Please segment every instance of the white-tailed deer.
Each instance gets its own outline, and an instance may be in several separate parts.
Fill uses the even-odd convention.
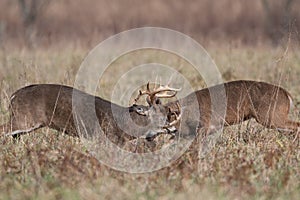
[[[147,95],[146,100],[148,104],[149,107],[140,107],[136,111],[137,113],[141,115],[148,116],[152,119],[154,116],[156,122],[158,122],[158,118],[160,117],[156,115],[159,114],[161,119],[157,125],[158,126],[164,131],[149,131],[145,138],[148,140],[153,140],[157,135],[165,133],[171,134],[175,134],[178,130],[174,126],[180,121],[181,117],[181,111],[179,103],[174,104],[178,107],[177,108],[176,112],[172,112],[169,106],[162,106],[160,98],[171,98],[175,96],[176,96],[177,92],[181,90],[181,89],[172,88],[168,86],[161,86],[161,84],[158,88],[154,88],[152,92],[150,89],[149,81],[146,86],[146,90],[142,91],[140,90],[138,95],[135,99],[134,106],[142,95]],[[161,114],[165,114],[163,118]],[[174,119],[170,119],[173,117],[174,115]],[[172,92],[173,93],[168,93],[168,92]]]
[[[164,107],[158,104],[154,104],[151,108],[140,105],[135,105],[128,107],[122,107],[100,98],[88,94],[68,86],[51,84],[38,84],[25,87],[18,90],[11,96],[9,109],[10,113],[10,119],[8,123],[0,126],[0,130],[8,135],[15,136],[31,132],[39,128],[45,127],[49,127],[73,136],[79,136],[78,129],[78,125],[81,121],[74,112],[74,97],[78,111],[81,117],[85,117],[84,122],[85,131],[92,135],[95,131],[95,124],[98,123],[108,132],[108,138],[117,143],[123,142],[127,139],[132,139],[139,134],[137,130],[133,130],[133,123],[135,123],[140,127],[139,131],[144,132],[161,132],[165,130],[159,126],[166,115],[167,111],[164,110]],[[96,114],[96,120],[89,116],[91,112]],[[148,114],[140,115],[143,110],[148,110]]]
[[[239,80],[237,81],[228,82],[223,85],[217,85],[212,87],[199,90],[181,99],[165,104],[165,110],[169,110],[168,114],[169,118],[173,115],[181,115],[182,110],[184,110],[185,115],[184,119],[181,119],[181,135],[191,136],[190,135],[195,136],[200,129],[204,130],[206,134],[221,126],[221,124],[215,124],[221,121],[223,122],[225,126],[233,125],[252,118],[262,125],[268,128],[289,131],[297,131],[300,126],[299,122],[289,120],[288,116],[292,102],[291,95],[283,88],[269,83],[244,80]],[[227,103],[225,116],[221,119],[217,120],[213,123],[211,121],[212,117],[211,92],[222,90],[224,86],[226,95],[224,99]],[[154,94],[153,96],[149,95],[149,98],[156,99],[157,104],[159,96]],[[200,113],[196,118],[194,113]],[[181,108],[181,111],[178,106],[179,104]],[[196,100],[198,103],[194,104]],[[195,96],[194,100],[191,99]]]

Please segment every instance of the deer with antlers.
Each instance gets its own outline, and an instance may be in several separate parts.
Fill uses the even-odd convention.
[[[106,127],[108,138],[116,143],[124,143],[124,141],[132,139],[139,136],[139,132],[144,133],[150,132],[152,133],[165,131],[164,126],[160,127],[165,116],[167,116],[167,112],[164,107],[159,104],[152,104],[150,108],[140,105],[135,105],[128,107],[123,107],[96,96],[90,95],[86,93],[68,86],[52,84],[38,84],[25,87],[18,90],[11,96],[9,108],[10,114],[10,118],[9,122],[0,126],[0,132],[4,133],[11,136],[16,136],[28,133],[43,127],[48,127],[65,133],[74,136],[87,136],[98,131],[95,124]],[[154,94],[159,95],[159,93],[173,90],[169,88]],[[148,110],[148,112],[142,114],[142,110]],[[161,98],[164,96],[159,96]]]
[[[166,111],[168,109],[168,116],[175,115],[175,119],[171,125],[176,125],[176,130],[179,130],[179,124],[181,127],[181,136],[195,136],[200,130],[204,130],[205,135],[215,131],[223,125],[228,126],[243,122],[244,121],[253,118],[260,124],[268,128],[293,132],[297,132],[300,126],[300,122],[291,121],[288,117],[292,103],[292,97],[286,90],[278,86],[264,82],[251,81],[245,80],[238,80],[215,86],[196,91],[185,97],[168,103],[164,105]],[[213,121],[212,110],[211,92],[219,92],[224,87],[226,96],[224,98],[224,103],[227,102],[225,110],[224,116],[219,116],[219,119]],[[150,92],[148,88],[147,91],[142,92],[138,95],[148,95],[147,102],[151,105],[160,103],[159,96],[156,91]],[[172,91],[176,91],[172,96],[176,94],[177,90]],[[181,116],[185,113],[185,117]]]
[[[177,110],[176,112],[172,112],[168,106],[158,106],[162,104],[160,98],[171,98],[176,96],[177,92],[181,90],[182,89],[172,88],[167,85],[165,86],[159,85],[159,87],[158,88],[154,88],[152,92],[150,89],[150,83],[148,82],[144,91],[140,90],[138,96],[134,99],[134,103],[133,106],[135,106],[140,97],[147,94],[146,101],[147,102],[149,107],[143,108],[141,107],[135,111],[141,115],[153,117],[157,118],[155,113],[166,113],[166,115],[160,117],[160,122],[159,127],[163,128],[162,131],[157,131],[155,132],[151,131],[146,135],[146,139],[148,140],[152,140],[157,136],[160,134],[165,133],[174,134],[178,131],[175,127],[176,124],[180,121],[181,117],[181,111],[180,106],[178,102],[175,103]],[[158,112],[157,109],[162,110]],[[175,118],[171,119],[173,115],[174,117]],[[172,93],[167,93],[170,92]]]

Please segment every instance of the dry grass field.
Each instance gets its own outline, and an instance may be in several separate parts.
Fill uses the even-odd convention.
[[[80,140],[50,129],[44,128],[23,136],[17,140],[0,135],[0,199],[210,199],[300,199],[300,139],[293,140],[295,135],[264,128],[252,120],[238,125],[225,128],[215,146],[204,159],[199,159],[197,142],[177,160],[168,167],[155,172],[142,174],[132,174],[116,171],[102,164],[91,156]],[[295,106],[290,117],[300,122],[300,60],[299,35],[297,31],[293,32],[292,39],[289,43],[286,34],[277,45],[273,45],[259,19],[263,15],[262,8],[259,3],[248,4],[243,8],[243,0],[236,4],[224,0],[218,7],[204,0],[201,5],[206,17],[211,22],[198,21],[194,19],[197,14],[196,3],[175,3],[170,6],[170,2],[153,1],[148,7],[142,3],[138,5],[140,9],[131,8],[131,12],[124,12],[135,17],[132,22],[128,16],[121,23],[122,15],[118,12],[126,7],[126,3],[100,1],[93,7],[86,4],[80,8],[65,0],[51,4],[38,21],[37,28],[36,43],[32,49],[25,46],[19,19],[12,15],[18,8],[8,0],[0,2],[2,11],[6,8],[7,13],[0,12],[0,22],[7,21],[7,30],[0,37],[0,125],[8,120],[9,96],[20,87],[35,83],[58,83],[72,86],[79,66],[91,48],[99,42],[112,34],[130,28],[142,26],[162,26],[175,29],[191,35],[204,46],[216,63],[225,81],[241,79],[261,80],[282,86],[292,94]],[[175,67],[189,79],[195,88],[200,89],[205,85],[180,59],[167,60],[150,51],[125,55],[111,65],[111,69],[120,69],[115,73],[120,73],[143,62],[142,56],[147,53],[147,62],[158,62]],[[115,75],[100,81],[102,89],[96,94],[109,100],[112,85],[119,76]],[[233,17],[227,16],[225,12],[218,18],[216,14],[226,4]],[[75,18],[70,18],[71,12],[75,13],[81,11],[88,15],[78,14],[78,25]],[[257,16],[249,11],[248,6],[258,8]],[[237,24],[245,24],[240,31],[234,31]],[[295,11],[299,6],[297,1],[291,12],[299,17]],[[146,10],[160,14],[143,16]],[[92,13],[103,10],[96,19]],[[244,12],[246,18],[239,19],[239,15]],[[252,33],[249,29],[249,24],[256,29]],[[64,8],[69,5],[70,12],[64,12]],[[97,24],[97,28],[90,29],[93,24]],[[210,10],[205,7],[211,5]],[[171,16],[178,16],[171,20]],[[175,9],[174,14],[171,9]]]
[[[156,172],[144,174],[128,174],[115,171],[102,165],[95,159],[90,156],[79,140],[52,130],[43,129],[24,136],[17,140],[1,136],[0,170],[1,176],[1,198],[6,199],[72,199],[108,199],[112,198],[129,199],[187,199],[200,198],[221,199],[242,198],[265,199],[298,199],[300,194],[300,163],[299,138],[294,144],[292,141],[294,136],[263,128],[252,120],[243,124],[226,128],[218,141],[215,148],[202,160],[197,159],[197,148],[193,148],[188,151],[177,161],[169,167]],[[72,85],[77,69],[86,53],[85,49],[67,49],[58,52],[52,49],[35,51],[23,50],[15,52],[8,52],[1,58],[1,123],[7,120],[8,96],[19,87],[33,83],[58,83]],[[275,62],[282,54],[284,49],[237,47],[220,48],[210,47],[209,51],[227,80],[242,79],[262,80],[281,85],[294,95],[295,104],[300,101],[299,77],[300,69],[299,50],[292,47],[280,62]],[[296,108],[291,117],[297,119],[298,110]],[[125,60],[134,64],[135,60]],[[200,88],[195,80],[195,87]]]

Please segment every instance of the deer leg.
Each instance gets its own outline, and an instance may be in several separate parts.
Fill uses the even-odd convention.
[[[35,123],[32,125],[27,124],[22,121],[23,122],[19,123],[14,119],[16,118],[12,118],[9,122],[1,126],[0,127],[0,132],[1,130],[4,135],[5,133],[5,136],[13,136],[14,138],[19,137],[19,136],[24,134],[29,133],[39,128],[44,127],[44,124],[42,123]]]
[[[283,131],[296,132],[299,126],[300,128],[300,122],[297,122],[289,120],[288,117],[289,110],[288,110],[283,106],[279,106],[274,110],[273,106],[271,106],[270,110],[267,112],[256,112],[256,115],[253,115],[257,122],[264,126],[268,128],[275,129]],[[276,113],[275,111],[276,109]]]
[[[300,126],[300,122],[292,121],[289,120],[287,121],[285,126],[288,127],[290,127],[291,130],[296,133],[296,134],[293,140],[293,143],[296,141],[299,136]]]
[[[298,131],[298,128],[300,128],[300,122],[293,121],[287,120],[286,124],[285,122],[285,127],[286,127],[291,130],[294,131]]]
[[[275,124],[275,122],[271,123],[264,123],[266,124],[260,123],[263,125],[267,127],[268,128],[275,129],[279,131],[292,132],[297,132],[300,127],[300,122],[297,122],[288,120],[284,121],[286,120],[282,120],[279,122],[278,120]]]
[[[278,116],[274,116],[271,121],[270,118],[272,117],[267,118],[266,116],[262,117],[257,117],[255,118],[257,122],[268,128],[275,129],[281,132],[283,131],[285,132],[289,132],[296,133],[296,135],[293,141],[294,143],[297,139],[299,134],[300,128],[300,122],[292,121],[288,119],[288,114],[285,115]],[[266,120],[261,120],[264,119]]]
[[[21,129],[13,130],[10,132],[5,134],[6,136],[10,136],[17,137],[24,134],[29,133],[33,131],[42,127],[44,126],[41,124],[36,124],[36,125],[26,129]]]

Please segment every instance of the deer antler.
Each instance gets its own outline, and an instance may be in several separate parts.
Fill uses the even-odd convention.
[[[150,84],[148,81],[146,88],[147,89],[143,91],[139,90],[139,94],[135,100],[134,99],[135,103],[139,100],[140,97],[144,95],[148,95],[147,100],[147,101],[149,105],[153,105],[154,104],[156,99],[159,98],[169,98],[174,97],[177,93],[177,92],[181,90],[182,89],[172,88],[167,85],[165,86],[161,86],[161,85],[157,88],[153,88],[155,89],[151,92],[150,88]],[[169,94],[166,92],[173,92],[173,94]],[[165,93],[163,94],[157,94],[159,93]]]
[[[176,107],[177,105],[179,115],[175,112],[170,113],[175,115],[175,120],[174,120],[163,127],[164,128],[169,128],[173,126],[178,123],[181,119],[182,115],[181,107],[177,101],[176,103]]]

